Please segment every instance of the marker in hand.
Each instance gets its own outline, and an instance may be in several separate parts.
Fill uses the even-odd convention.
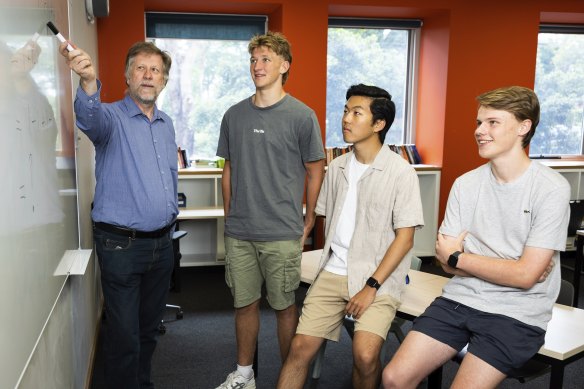
[[[61,43],[66,43],[67,41],[50,20],[47,24],[47,25]],[[72,44],[67,43],[67,49],[69,52],[74,50],[74,48],[70,45]]]

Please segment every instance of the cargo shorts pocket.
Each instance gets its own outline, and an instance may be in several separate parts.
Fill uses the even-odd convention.
[[[231,268],[232,258],[234,247],[236,241],[232,238],[225,236],[225,261],[224,265],[225,277],[225,281],[228,287],[231,288],[233,287],[233,282]]]
[[[301,263],[301,259],[302,255],[300,251],[289,258],[286,258],[284,269],[284,293],[293,292],[299,287],[300,281]]]
[[[225,259],[225,266],[224,264],[225,272],[225,281],[228,287],[231,288],[233,287],[233,283],[230,269],[230,265],[227,256]]]

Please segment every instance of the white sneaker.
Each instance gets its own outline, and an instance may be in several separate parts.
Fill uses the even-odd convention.
[[[225,382],[215,389],[256,389],[255,380],[253,376],[249,381],[237,370],[229,374]]]

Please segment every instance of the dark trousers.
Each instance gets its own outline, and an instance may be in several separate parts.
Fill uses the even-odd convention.
[[[151,359],[156,346],[159,325],[163,315],[167,299],[173,264],[173,249],[170,233],[160,238],[152,239],[134,239],[103,231],[94,227],[94,240],[101,270],[101,278],[106,314],[104,341],[105,378],[108,389],[141,389],[154,387],[151,378]]]

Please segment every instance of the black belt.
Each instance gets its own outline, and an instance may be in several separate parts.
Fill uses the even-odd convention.
[[[94,225],[98,228],[104,231],[132,238],[159,238],[169,233],[175,222],[161,229],[153,231],[141,231],[118,226],[106,223],[100,222],[95,222]]]

